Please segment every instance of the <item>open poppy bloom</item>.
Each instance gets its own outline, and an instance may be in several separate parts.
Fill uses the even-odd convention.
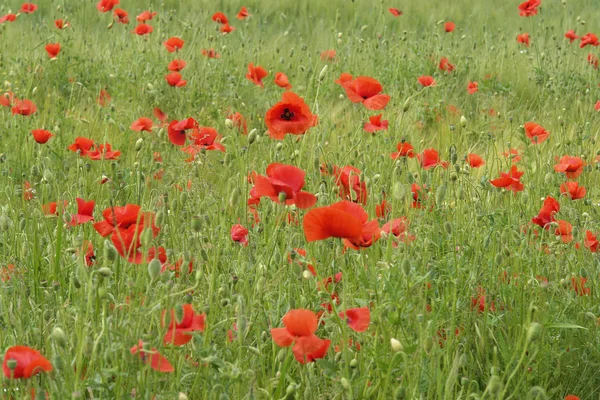
[[[473,94],[477,92],[478,92],[478,82],[474,82],[470,81],[469,82],[467,86],[467,91],[469,94]]]
[[[389,235],[392,235],[401,242],[408,243],[415,240],[415,236],[412,235],[407,232],[408,228],[409,222],[405,217],[401,217],[392,220],[383,225],[381,231]],[[399,245],[395,239],[391,244],[395,248]]]
[[[303,99],[294,93],[289,91],[282,94],[282,100],[269,109],[265,116],[265,123],[269,132],[269,136],[275,139],[280,140],[284,139],[286,134],[299,135],[303,134],[309,129],[317,124],[317,117],[311,113],[310,109]]]
[[[136,17],[136,19],[137,21],[142,23],[153,19],[157,14],[156,12],[144,11]]]
[[[186,345],[193,338],[192,333],[196,331],[203,332],[205,329],[205,322],[206,314],[197,314],[195,313],[191,304],[185,304],[182,306],[183,310],[183,317],[179,323],[176,319],[174,310],[170,310],[170,322],[168,328],[168,330],[163,339],[165,344],[172,344],[176,346]],[[161,324],[163,327],[166,325],[165,318],[167,311],[163,311],[162,316]]]
[[[442,58],[441,59],[439,65],[439,69],[446,72],[451,72],[455,69],[455,65],[451,64],[448,59],[449,58],[444,57]]]
[[[334,49],[331,49],[321,52],[320,57],[322,61],[332,61],[332,62],[336,60],[337,54],[335,50]]]
[[[144,350],[144,343],[139,339],[138,345],[131,347],[130,350],[131,354],[134,355],[138,354],[144,363],[149,364],[152,369],[161,372],[169,373],[174,371],[173,367],[165,357],[158,353],[157,348],[152,348],[149,350]]]
[[[140,36],[146,35],[152,33],[153,31],[153,27],[144,23],[140,23],[142,24],[137,25],[133,32],[134,33]]]
[[[555,231],[555,235],[560,237],[562,241],[562,242],[566,244],[571,242],[573,239],[572,231],[573,229],[572,224],[564,220],[557,220],[558,226]]]
[[[594,253],[598,252],[600,249],[600,245],[598,241],[596,236],[591,231],[587,230],[586,233],[586,238],[584,242],[584,246]]]
[[[417,154],[414,150],[414,147],[409,143],[404,140],[397,144],[397,150],[399,151],[391,153],[391,158],[395,160],[401,157],[415,158]]]
[[[432,148],[428,148],[430,149],[425,149],[422,153],[417,155],[417,157],[421,165],[425,169],[430,169],[435,167],[440,166],[444,168],[447,168],[449,164],[447,161],[441,161],[438,152]]]
[[[91,148],[87,153],[88,158],[92,160],[114,160],[118,159],[121,154],[121,151],[112,150],[111,144],[107,143],[103,144],[98,144]]]
[[[144,131],[149,132],[151,132],[153,127],[153,123],[152,119],[146,117],[142,117],[132,123],[130,127],[131,130],[138,132]]]
[[[380,130],[387,130],[388,128],[388,124],[389,124],[388,120],[381,121],[382,117],[382,113],[378,115],[369,117],[369,122],[364,124],[364,129],[366,132],[373,133]]]
[[[517,42],[526,45],[524,46],[529,46],[530,44],[530,38],[528,33],[525,33],[517,35]]]
[[[467,161],[472,168],[479,168],[484,165],[485,165],[485,161],[478,155],[474,153],[469,153],[467,156]]]
[[[569,39],[570,43],[573,43],[577,38],[578,40],[579,36],[577,36],[574,30],[569,30],[565,33],[564,37],[568,39]]]
[[[170,142],[178,146],[182,146],[185,145],[187,137],[187,131],[191,129],[197,130],[199,124],[191,117],[180,121],[174,120],[169,123],[168,130],[168,135]]]
[[[276,85],[282,88],[289,90],[293,87],[292,86],[289,82],[288,78],[285,74],[281,72],[277,72],[274,81]]]
[[[174,52],[182,49],[184,45],[184,41],[180,38],[176,37],[171,37],[163,43],[168,52]]]
[[[545,229],[549,229],[549,224],[556,221],[554,215],[560,211],[560,204],[552,197],[548,196],[544,201],[541,209],[536,217],[532,218],[532,222],[537,225]]]
[[[228,23],[228,19],[222,12],[218,12],[214,14],[211,19],[216,22],[220,24],[226,24]]]
[[[278,202],[283,202],[287,205],[295,204],[299,209],[306,209],[314,206],[317,200],[316,196],[310,193],[301,190],[305,184],[304,178],[305,172],[295,166],[277,163],[272,163],[267,167],[266,172],[267,176],[258,175],[254,177],[254,186],[250,191],[250,196],[254,198],[268,197],[273,201]]]
[[[31,131],[35,141],[39,144],[43,144],[47,143],[50,138],[54,136],[52,133],[46,130],[41,129],[37,129]]]
[[[541,0],[527,0],[519,5],[518,8],[520,12],[519,15],[523,17],[527,17],[537,15],[538,11],[538,7],[540,6],[541,2]]]
[[[449,33],[454,31],[456,26],[454,22],[449,22],[451,21],[447,22],[446,22],[444,26],[446,32]]]
[[[111,11],[114,7],[120,3],[120,0],[101,0],[97,3],[96,7],[99,11],[105,13]]]
[[[183,87],[187,85],[187,81],[186,81],[182,79],[182,75],[178,72],[172,72],[164,76],[168,84],[173,87]]]
[[[69,26],[70,26],[70,24],[62,19],[58,19],[54,21],[54,23],[56,28],[61,30]]]
[[[239,20],[243,20],[250,16],[252,14],[249,14],[247,8],[243,6],[235,17]]]
[[[581,37],[580,48],[583,48],[588,45],[596,47],[600,45],[600,41],[599,43],[598,38],[595,34],[592,33],[588,33]]]
[[[341,168],[333,165],[331,173],[335,178],[335,184],[339,187],[340,193],[340,197],[345,200],[359,202],[363,204],[367,203],[368,194],[365,182],[361,181],[360,176],[361,172],[358,168],[351,166],[345,166]],[[324,165],[321,168],[321,174],[326,175],[330,173]],[[353,196],[353,191],[356,197]]]
[[[383,88],[379,81],[371,77],[361,76],[354,78],[349,74],[343,73],[340,78],[336,83],[340,84],[345,90],[350,101],[354,103],[362,103],[367,109],[374,110],[379,110],[384,109],[390,100],[390,95],[382,94]]]
[[[555,172],[564,173],[568,178],[573,179],[577,178],[582,173],[585,164],[581,158],[572,156],[564,155],[566,156],[561,157],[557,164],[554,167]]]
[[[61,49],[61,45],[58,43],[54,43],[56,44],[47,44],[45,47],[45,49],[48,55],[51,59],[56,58],[59,53]]]
[[[16,20],[17,16],[16,14],[7,14],[5,15],[0,17],[0,24],[7,22],[13,22]]]
[[[43,203],[41,207],[44,214],[49,216],[51,215],[58,216],[58,206],[59,202],[49,202],[51,203],[44,204]],[[69,203],[66,200],[62,201],[62,210],[65,210],[68,204]]]
[[[240,224],[234,224],[231,228],[230,233],[231,239],[236,242],[241,243],[244,247],[248,246],[248,235],[249,231],[245,227]]]
[[[38,8],[38,7],[36,4],[32,3],[23,3],[21,7],[20,12],[28,14],[31,14],[35,12]]]
[[[389,8],[388,11],[395,17],[397,17],[403,15],[403,12],[400,10],[396,8]]]
[[[220,55],[213,49],[202,49],[201,52],[201,54],[209,58],[220,58]]]
[[[551,134],[538,124],[532,122],[528,122],[524,124],[525,134],[530,140],[532,144],[538,144],[544,142]]]
[[[570,394],[571,395],[567,395],[564,399],[565,400],[580,400],[580,398],[578,396]]]
[[[94,220],[93,216],[93,212],[95,205],[95,200],[87,201],[87,202],[83,199],[78,197],[76,200],[78,209],[76,214],[72,215],[72,219],[69,225],[75,226],[83,224]]]
[[[580,199],[584,197],[586,193],[586,187],[580,186],[578,182],[569,181],[561,184],[560,189],[561,194],[568,196],[571,200],[575,200]]]
[[[226,34],[233,32],[236,28],[232,26],[227,23],[228,24],[225,24],[221,25],[220,29],[219,29],[221,33]]]
[[[349,309],[344,312],[339,312],[339,317],[345,320],[350,328],[357,332],[362,332],[366,331],[369,325],[370,321],[370,311],[368,307],[363,307],[361,308],[357,308]]]
[[[182,70],[186,67],[187,63],[183,60],[179,59],[175,59],[168,64],[168,70],[171,71],[178,72]]]
[[[103,88],[99,90],[99,94],[97,98],[97,102],[100,107],[105,107],[111,101],[111,97],[107,90]]]
[[[519,192],[524,190],[524,185],[520,181],[520,179],[524,173],[523,171],[519,171],[516,166],[513,165],[509,171],[510,172],[502,172],[499,178],[491,180],[490,179],[490,183],[494,186],[500,188],[504,188],[511,191],[515,192]]]
[[[29,378],[43,371],[48,372],[53,370],[52,363],[38,352],[38,351],[26,346],[12,346],[7,349],[4,356],[2,368],[5,377],[11,379]],[[16,362],[15,368],[11,370],[8,366],[8,362]]]
[[[368,215],[360,205],[349,201],[340,201],[329,206],[312,209],[305,216],[303,222],[303,227],[306,240],[309,242],[326,239],[332,237],[341,238],[345,247],[357,250],[364,248],[369,247],[380,238],[381,231],[376,220],[368,221]]]
[[[88,152],[94,145],[93,139],[89,139],[84,137],[77,137],[74,142],[74,143],[69,146],[68,147],[69,150],[73,152],[78,152],[82,156],[86,156]]]
[[[284,328],[271,328],[271,334],[274,342],[281,347],[288,347],[293,344],[292,350],[297,361],[304,364],[324,357],[330,345],[330,341],[318,338],[315,334],[318,327],[318,319],[314,312],[304,309],[295,309],[289,311],[283,318]]]
[[[229,115],[227,118],[233,122],[233,126],[238,129],[241,134],[247,135],[248,133],[247,122],[245,118],[241,113],[237,112],[234,113]]]
[[[421,76],[416,80],[424,87],[429,87],[436,86],[436,82],[434,78],[431,76]]]
[[[15,99],[14,104],[11,110],[12,114],[14,115],[18,114],[24,116],[29,116],[33,114],[37,111],[37,107],[32,101],[28,100],[23,100]]]
[[[192,144],[180,150],[190,155],[186,162],[191,162],[197,154],[203,151],[210,151],[215,150],[225,152],[226,150],[224,146],[218,141],[222,138],[215,129],[210,127],[201,127],[193,131],[190,137]]]
[[[257,65],[256,67],[252,62],[248,66],[248,73],[246,74],[246,78],[258,86],[264,87],[262,80],[264,78],[268,75],[267,71],[262,67]]]
[[[129,24],[129,20],[128,13],[124,9],[118,8],[113,11],[113,14],[117,22],[118,23],[125,24]]]

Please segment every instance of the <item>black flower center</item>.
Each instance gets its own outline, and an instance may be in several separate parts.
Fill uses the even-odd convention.
[[[289,121],[294,117],[294,113],[287,108],[286,107],[280,117],[285,120],[288,121]]]

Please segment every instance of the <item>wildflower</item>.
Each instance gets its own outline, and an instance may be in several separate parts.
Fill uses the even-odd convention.
[[[49,372],[53,370],[52,363],[38,352],[38,351],[26,346],[12,346],[7,349],[4,356],[2,368],[5,377],[11,379],[29,378],[44,371]],[[15,367],[11,369],[8,364],[12,362],[16,363]]]
[[[271,328],[271,334],[273,339],[276,344],[281,347],[288,347],[293,345],[292,350],[297,361],[303,364],[314,361],[316,359],[324,357],[330,345],[330,341],[321,339],[315,335],[318,325],[318,319],[313,311],[302,309],[295,309],[289,311],[283,318],[284,328]]]
[[[206,314],[196,314],[191,304],[185,304],[182,306],[183,310],[183,316],[180,322],[177,321],[174,310],[170,310],[170,321],[167,332],[165,335],[163,340],[165,344],[172,344],[176,346],[180,346],[188,343],[193,338],[192,333],[196,331],[204,332],[205,328],[205,322]],[[163,327],[166,325],[165,320],[166,311],[163,311],[161,323]]]
[[[312,207],[317,201],[316,195],[300,190],[304,187],[305,181],[304,182],[305,172],[295,166],[276,163],[272,163],[267,167],[266,172],[267,176],[258,175],[254,177],[254,186],[250,191],[250,196],[254,198],[268,197],[273,201],[278,202],[283,202],[287,205],[295,204],[299,208],[304,209]]]
[[[386,120],[382,121],[382,114],[377,115],[369,117],[369,122],[364,124],[364,129],[366,132],[373,133],[380,130],[387,130],[388,128],[388,121]]]
[[[280,140],[284,138],[286,134],[298,135],[302,135],[309,129],[317,124],[317,117],[311,113],[310,109],[301,97],[292,92],[285,92],[282,96],[282,100],[267,111],[265,118],[266,125],[272,138]]]
[[[500,188],[504,188],[512,191],[516,193],[524,190],[524,185],[519,181],[524,172],[518,170],[516,166],[513,165],[510,170],[506,173],[502,172],[500,177],[489,181],[494,186]]]

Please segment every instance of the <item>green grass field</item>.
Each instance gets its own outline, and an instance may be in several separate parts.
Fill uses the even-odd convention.
[[[0,4],[0,351],[3,364],[1,399],[600,399],[600,133],[599,33],[600,8],[595,0],[505,1],[480,0],[434,1],[305,0],[301,1],[111,0],[38,0],[34,6],[7,0]]]

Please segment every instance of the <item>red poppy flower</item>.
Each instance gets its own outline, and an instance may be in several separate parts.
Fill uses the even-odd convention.
[[[92,242],[88,241],[89,240],[84,240],[81,247],[82,248],[76,249],[76,253],[78,257],[81,254],[85,255],[84,256],[85,263],[87,267],[92,267],[96,262],[96,258]]]
[[[564,36],[565,38],[569,39],[570,43],[573,43],[575,40],[579,38],[579,36],[577,36],[574,30],[570,30],[566,32]]]
[[[16,14],[7,14],[5,15],[0,17],[0,24],[1,24],[8,21],[9,22],[13,22],[16,20],[17,16]]]
[[[350,328],[357,332],[362,332],[366,331],[369,325],[370,321],[370,311],[368,307],[363,307],[361,308],[357,308],[349,309],[344,312],[341,312],[338,314],[340,318],[345,319],[347,323]]]
[[[387,130],[388,128],[388,120],[381,121],[382,115],[383,114],[379,114],[379,115],[369,117],[369,122],[364,124],[364,129],[366,132],[373,133],[380,130]]]
[[[572,277],[571,279],[572,287],[575,292],[578,296],[585,296],[590,295],[591,291],[591,289],[585,286],[588,279],[583,277]]]
[[[245,227],[240,224],[234,224],[231,228],[230,233],[231,239],[236,242],[240,243],[244,246],[248,246],[248,235],[249,231]]]
[[[337,166],[333,166],[332,174],[335,178],[335,184],[340,188],[340,197],[345,200],[359,202],[365,205],[367,201],[368,194],[365,182],[361,181],[360,177],[361,173],[359,169],[352,166],[346,166],[341,168]],[[321,169],[321,173],[325,175],[329,173],[323,165]],[[355,192],[356,198],[353,197],[352,192]]]
[[[479,168],[484,165],[485,165],[485,161],[478,155],[474,153],[469,153],[467,156],[467,161],[472,168]]]
[[[570,394],[571,395],[567,395],[564,399],[565,400],[580,400],[580,398],[578,396]]]
[[[11,110],[12,114],[14,115],[18,114],[24,116],[29,116],[33,114],[37,111],[37,108],[33,102],[29,100],[23,100],[15,99],[14,104]]]
[[[416,157],[416,152],[415,154],[414,148],[411,144],[403,140],[403,141],[397,144],[397,152],[393,152],[391,155],[391,159],[396,159],[400,157],[405,157],[412,158]]]
[[[417,155],[417,157],[421,165],[425,169],[430,169],[436,167],[438,165],[446,169],[449,165],[447,161],[441,161],[438,152],[432,148],[428,148],[430,149],[425,149],[422,153]]]
[[[182,306],[183,310],[183,316],[180,323],[177,321],[174,310],[170,310],[170,321],[167,332],[163,340],[165,344],[172,344],[176,346],[181,346],[187,344],[193,337],[191,333],[197,331],[203,332],[205,329],[205,322],[206,314],[197,314],[195,313],[191,304],[185,304]],[[164,328],[165,325],[165,317],[166,311],[163,311],[161,324]]]
[[[183,87],[187,85],[187,81],[183,80],[181,74],[177,72],[172,72],[164,76],[168,84],[173,87]]]
[[[201,52],[201,54],[209,58],[220,58],[220,55],[213,49],[202,49]]]
[[[176,59],[171,61],[168,65],[168,70],[171,71],[178,72],[182,70],[186,67],[187,63],[183,60],[179,59]]]
[[[244,116],[238,112],[229,115],[227,118],[233,122],[233,126],[237,128],[242,134],[247,135],[248,133],[247,122]]]
[[[101,0],[97,3],[96,7],[99,11],[105,13],[111,11],[114,7],[120,3],[120,1],[118,0]]]
[[[29,378],[43,371],[48,372],[53,370],[52,363],[36,350],[25,346],[12,346],[7,349],[5,353],[2,368],[5,377],[11,379]],[[16,362],[16,367],[12,370],[7,366],[10,361]]]
[[[169,373],[174,371],[173,367],[165,357],[158,353],[157,348],[152,348],[149,350],[144,350],[144,343],[139,339],[138,345],[131,347],[130,351],[132,355],[138,354],[144,363],[149,364],[152,369],[161,372]]]
[[[153,123],[152,119],[146,117],[142,117],[132,123],[130,127],[131,130],[138,132],[144,131],[149,132],[151,132],[153,127]]]
[[[417,80],[423,87],[427,87],[436,86],[436,82],[432,76],[420,76]]]
[[[153,32],[153,27],[144,23],[140,23],[142,24],[137,25],[134,31],[132,32],[134,33],[141,36],[149,34]]]
[[[530,45],[530,38],[528,33],[525,33],[517,35],[517,42],[525,45],[528,46]]]
[[[41,207],[44,214],[45,215],[53,215],[58,216],[58,202],[49,202],[51,203],[44,204],[43,203]],[[62,203],[63,203],[62,208],[63,212],[65,210],[68,204],[67,200],[63,200]]]
[[[487,301],[487,297],[485,293],[485,289],[479,287],[477,297],[471,297],[471,310],[477,310],[478,313],[482,313],[486,311],[496,312],[494,300],[488,305]]]
[[[168,135],[170,142],[178,146],[182,146],[185,144],[187,136],[186,131],[192,129],[198,129],[198,124],[192,117],[179,121],[175,120],[171,121],[168,127]]]
[[[76,200],[78,209],[76,214],[72,215],[72,219],[70,222],[71,225],[74,226],[80,225],[94,220],[93,216],[93,212],[95,205],[95,200],[87,201],[87,202],[83,199],[78,197]]]
[[[403,15],[403,12],[400,10],[396,8],[389,8],[388,10],[393,16],[397,17]]]
[[[156,118],[162,123],[165,124],[167,119],[167,115],[159,108],[157,107],[153,109],[153,113]]]
[[[168,52],[174,52],[182,49],[184,45],[184,41],[181,38],[177,37],[171,37],[163,43]]]
[[[581,158],[566,155],[562,157],[554,167],[554,171],[561,173],[565,173],[568,178],[573,179],[577,178],[582,173],[585,164]]]
[[[32,200],[35,196],[35,190],[28,181],[25,181],[23,185],[23,198],[26,202]]]
[[[415,236],[408,233],[408,228],[409,222],[405,217],[401,217],[392,220],[383,225],[381,231],[389,235],[391,234],[401,242],[408,243],[415,240]],[[395,249],[398,245],[397,241],[393,240],[392,245]]]
[[[555,235],[561,237],[562,242],[566,244],[571,242],[573,239],[572,231],[573,229],[572,224],[564,220],[557,220],[558,226],[555,231]]]
[[[369,247],[379,239],[381,231],[376,220],[368,221],[368,215],[360,205],[349,201],[341,201],[330,206],[317,208],[310,210],[305,216],[303,222],[303,226],[306,239],[308,242],[326,239],[330,237],[336,237],[341,238],[345,247],[357,250],[364,248]]]
[[[38,8],[38,7],[36,4],[32,3],[23,3],[21,7],[20,12],[28,14],[31,14],[35,12]]]
[[[301,209],[306,209],[314,206],[317,200],[316,196],[310,193],[301,191],[305,184],[304,178],[306,173],[296,166],[276,163],[272,163],[267,167],[266,172],[267,176],[258,175],[254,177],[254,186],[250,191],[250,196],[254,198],[268,197],[273,201],[279,203],[282,197],[284,197],[286,206],[294,204]]]
[[[51,59],[54,58],[56,58],[59,53],[61,49],[61,45],[59,43],[56,43],[52,44],[47,44],[45,47],[45,49],[48,55]]]
[[[210,127],[201,127],[193,131],[190,137],[192,144],[181,149],[184,152],[191,156],[185,162],[189,162],[193,161],[195,156],[202,151],[210,151],[215,150],[225,152],[226,150],[224,146],[218,141],[222,138],[215,129]]]
[[[587,59],[588,64],[595,68],[596,69],[598,69],[599,65],[599,60],[597,56],[593,54],[589,53],[591,54],[588,54]]]
[[[454,22],[446,22],[444,26],[446,32],[449,33],[454,31],[456,26]]]
[[[228,19],[227,18],[223,13],[219,12],[217,12],[212,16],[212,20],[220,24],[226,24],[228,23]]]
[[[289,90],[293,87],[292,86],[289,82],[288,78],[285,74],[281,72],[277,72],[275,76],[275,80],[274,81],[276,85],[282,88]]]
[[[330,49],[322,52],[321,51],[320,57],[322,61],[335,61],[336,59],[337,54],[335,50],[334,49]]]
[[[467,88],[468,93],[471,94],[478,92],[478,82],[475,82],[469,81]]]
[[[226,34],[233,32],[237,28],[230,26],[228,23],[226,24],[221,25],[220,30],[221,33]]]
[[[441,59],[439,65],[439,69],[443,71],[450,72],[451,72],[455,69],[455,65],[451,64],[448,59],[449,58],[444,57],[442,58]]]
[[[54,23],[56,28],[61,30],[69,26],[70,26],[70,24],[61,19],[58,19],[54,21]]]
[[[600,249],[600,245],[597,239],[597,238],[591,231],[587,230],[586,233],[586,239],[584,242],[584,246],[594,253],[598,252]]]
[[[303,364],[314,361],[316,359],[324,357],[330,345],[330,341],[321,339],[315,335],[318,325],[318,319],[314,312],[304,309],[295,309],[288,312],[283,318],[284,328],[271,328],[271,334],[274,342],[281,347],[288,347],[293,344],[292,350],[297,361]]]
[[[511,191],[515,192],[524,191],[524,185],[519,181],[524,172],[518,170],[516,166],[513,165],[508,173],[502,172],[500,177],[489,181],[494,186],[500,188],[504,188]]]
[[[77,137],[74,143],[69,146],[67,148],[73,152],[79,152],[80,155],[83,156],[87,155],[88,151],[94,146],[94,144],[93,140],[83,137]]]
[[[31,131],[35,141],[40,144],[44,144],[47,143],[50,138],[54,136],[52,133],[46,130],[38,129]]]
[[[367,109],[374,110],[380,110],[386,107],[390,99],[390,96],[385,94],[380,94],[383,90],[383,88],[379,81],[373,78],[365,76],[361,76],[354,78],[349,74],[344,73],[340,77],[340,79],[335,82],[340,84],[345,90],[350,101],[354,103],[362,103]]]
[[[105,107],[111,100],[112,99],[110,95],[104,88],[100,89],[99,94],[97,98],[97,102],[100,107]]]
[[[598,38],[595,34],[592,33],[588,33],[581,37],[580,48],[584,48],[585,46],[590,45],[596,47],[600,45],[600,41],[599,43]]]
[[[250,16],[252,14],[249,14],[247,8],[243,6],[236,16],[237,19],[239,20],[243,20]]]
[[[545,229],[549,229],[549,224],[556,221],[554,215],[560,211],[560,204],[552,197],[548,196],[544,201],[543,205],[536,217],[532,218],[532,222],[537,225]]]
[[[520,12],[519,16],[526,17],[533,16],[537,14],[538,13],[538,9],[537,9],[540,5],[541,4],[541,0],[527,0],[519,5],[518,8]]]
[[[257,65],[256,68],[252,62],[248,66],[248,73],[246,74],[246,78],[251,81],[256,85],[259,86],[264,87],[262,80],[264,78],[268,75],[267,71],[262,67]]]
[[[129,19],[127,11],[124,10],[120,8],[118,8],[113,11],[113,14],[118,23],[125,24],[129,24]]]
[[[103,144],[99,144],[90,149],[87,153],[88,158],[92,160],[114,160],[118,159],[121,153],[120,151],[113,151],[111,144],[107,143]]]
[[[265,116],[265,123],[272,138],[280,140],[284,138],[286,134],[300,135],[305,133],[309,129],[317,124],[317,117],[311,113],[310,109],[301,97],[292,92],[285,92],[282,96],[282,100],[269,109]]]
[[[524,124],[525,134],[530,140],[532,144],[538,144],[543,142],[549,137],[550,133],[543,128],[543,127],[538,124],[532,122],[528,122]]]
[[[584,197],[586,193],[586,188],[580,185],[576,182],[569,181],[561,184],[560,188],[561,194],[566,195],[572,200],[580,199]]]
[[[519,163],[517,162],[521,161],[521,156],[519,155],[519,151],[516,149],[510,148],[508,152],[503,152],[502,155],[507,158],[509,158],[511,159],[511,163]]]

